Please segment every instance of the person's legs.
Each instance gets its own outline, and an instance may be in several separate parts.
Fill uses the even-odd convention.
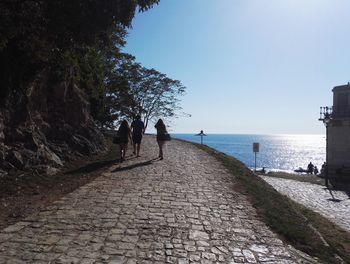
[[[123,144],[120,144],[120,153],[121,161],[124,161],[125,159],[126,152],[127,146],[127,142],[125,145],[125,143],[121,143]]]
[[[160,140],[157,141],[159,148],[159,158],[162,159],[163,159],[163,149],[164,141]]]
[[[128,144],[126,143],[124,147],[123,156],[123,160],[125,160],[126,153],[127,147]]]
[[[136,154],[136,148],[137,140],[134,134],[132,136],[133,153],[135,156]]]
[[[120,159],[120,161],[123,161],[123,144],[119,144]]]
[[[133,139],[134,153],[135,155],[136,153],[137,157],[140,157],[139,152],[140,154],[140,146],[142,138],[142,135],[133,135]]]
[[[142,144],[138,143],[137,146],[137,157],[140,157],[139,152],[140,154],[140,145]]]

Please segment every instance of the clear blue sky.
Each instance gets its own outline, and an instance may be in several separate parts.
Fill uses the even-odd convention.
[[[202,130],[209,133],[291,134],[312,134],[325,133],[325,128],[318,120],[319,107],[332,105],[332,94],[331,90],[334,86],[347,83],[350,79],[350,0],[161,0],[160,4],[147,12],[138,14],[133,21],[133,27],[130,31],[124,51],[133,54],[144,66],[157,69],[172,78],[181,80],[188,90],[181,103],[184,112],[191,114],[190,118],[182,117],[172,120],[170,131],[192,133]]]

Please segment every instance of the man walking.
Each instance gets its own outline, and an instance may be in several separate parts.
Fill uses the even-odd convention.
[[[134,156],[136,153],[137,157],[140,157],[139,152],[140,152],[140,148],[143,132],[144,134],[144,124],[141,120],[141,116],[139,115],[138,114],[133,122],[132,122],[131,126],[132,132],[133,148],[133,152]]]

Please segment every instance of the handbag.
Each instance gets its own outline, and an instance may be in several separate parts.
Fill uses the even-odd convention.
[[[170,141],[171,139],[171,137],[169,133],[164,133],[164,140],[166,141]]]

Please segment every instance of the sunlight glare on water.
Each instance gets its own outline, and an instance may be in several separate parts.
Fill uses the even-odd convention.
[[[252,148],[253,141],[260,143],[260,150],[257,156],[257,168],[267,167],[267,170],[278,171],[284,171],[291,172],[300,167],[306,168],[309,162],[311,162],[315,165],[317,165],[319,169],[325,160],[325,135],[236,135],[210,134],[204,138],[204,144],[234,157],[241,161],[250,168],[254,168],[254,154]],[[200,137],[189,134],[174,134],[173,137],[182,139],[198,143],[200,143]]]

